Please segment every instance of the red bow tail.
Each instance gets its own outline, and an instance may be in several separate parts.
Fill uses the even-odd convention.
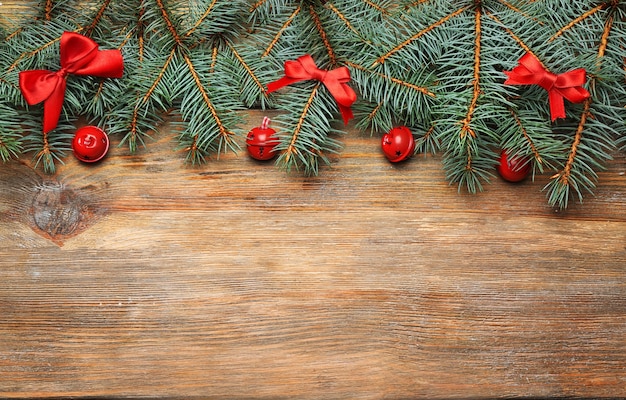
[[[120,50],[98,50],[98,45],[93,40],[73,32],[66,32],[61,36],[60,45],[61,69],[56,72],[41,70],[22,71],[19,75],[19,85],[22,93],[29,106],[44,102],[44,114],[43,131],[46,133],[56,128],[62,109],[66,86],[66,74],[87,75],[108,78],[120,78],[123,74],[123,58]]]
[[[298,58],[296,61],[287,61],[284,66],[285,76],[267,85],[268,93],[275,91],[285,86],[304,80],[316,80],[322,82],[336,101],[344,122],[346,125],[353,116],[351,106],[356,100],[356,93],[347,83],[350,79],[350,74],[347,67],[340,67],[336,69],[328,71],[319,69],[310,55],[307,54]]]
[[[512,85],[528,85],[535,84],[540,86],[548,92],[548,96],[552,121],[566,116],[565,112],[564,99],[574,103],[579,103],[584,101],[590,97],[590,93],[581,86],[586,82],[586,71],[581,68],[570,71],[557,75],[547,70],[533,54],[527,53],[519,60],[518,65],[511,71],[504,71],[508,78],[504,83]]]
[[[66,86],[66,80],[57,73],[43,70],[32,70],[20,72],[19,78],[20,88],[26,101],[29,105],[33,105],[44,102],[44,111],[43,132],[47,133],[56,128],[62,109]]]

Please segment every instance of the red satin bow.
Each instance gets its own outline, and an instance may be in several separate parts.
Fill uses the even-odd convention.
[[[527,53],[517,62],[520,64],[511,71],[503,71],[510,77],[503,83],[513,85],[526,85],[537,84],[546,90],[548,94],[552,121],[565,116],[564,98],[574,103],[580,103],[590,97],[590,93],[581,86],[586,82],[586,73],[585,69],[580,68],[557,75],[545,69],[539,60],[532,53]]]
[[[66,78],[67,74],[88,75],[109,78],[120,78],[123,74],[123,59],[120,50],[98,50],[98,44],[89,38],[73,32],[64,32],[60,40],[60,47],[61,69],[55,72],[44,70],[31,70],[19,72],[19,83],[21,91],[28,104],[33,105],[44,101],[44,114],[43,131],[46,133],[56,128],[62,109],[66,86]]]
[[[285,76],[267,85],[269,93],[296,82],[313,79],[322,82],[326,87],[338,104],[344,123],[347,124],[349,120],[353,118],[353,114],[350,107],[356,100],[356,94],[352,88],[346,84],[350,79],[350,73],[347,67],[341,67],[329,71],[318,69],[312,57],[308,54],[298,58],[296,61],[286,61],[284,65]]]

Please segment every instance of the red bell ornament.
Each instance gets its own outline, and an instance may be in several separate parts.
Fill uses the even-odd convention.
[[[72,147],[75,157],[81,161],[89,163],[96,162],[102,159],[108,151],[109,147],[109,139],[105,132],[96,126],[85,126],[76,130],[76,133],[72,143]]]
[[[385,155],[390,162],[399,162],[407,159],[412,156],[416,146],[414,137],[410,130],[405,126],[401,126],[392,129],[382,137],[381,147]]]
[[[275,130],[269,127],[270,119],[265,116],[260,127],[253,128],[247,135],[246,142],[248,153],[252,158],[263,161],[272,159],[276,155],[275,146],[279,143],[278,139],[274,136],[276,132]]]
[[[500,155],[499,162],[497,166],[497,171],[503,179],[509,182],[519,182],[525,179],[529,174],[531,167],[530,161],[527,157],[515,156],[511,157],[507,155],[507,151],[503,150]]]

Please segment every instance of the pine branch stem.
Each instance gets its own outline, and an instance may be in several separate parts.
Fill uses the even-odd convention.
[[[417,91],[431,97],[437,97],[434,93],[430,91],[426,88],[401,80],[397,78],[386,75],[382,73],[370,70],[365,67],[349,61],[346,61],[346,65],[359,70],[374,74],[384,79],[386,79],[394,83]]]
[[[5,38],[5,42],[7,42],[14,38],[14,37],[18,35],[23,31],[23,27],[18,27],[17,29],[10,34]]]
[[[202,84],[201,80],[190,58],[186,55],[183,55],[184,60],[188,66],[194,80],[199,91],[200,92],[207,107],[211,113],[218,127],[220,135],[227,143],[231,143],[231,132],[228,131],[222,122],[220,117],[207,92]]]
[[[429,138],[433,135],[435,128],[434,123],[425,133],[419,140],[418,144],[421,146],[422,143],[424,143],[428,142]]]
[[[331,66],[336,66],[337,62],[336,56],[333,48],[329,41],[325,30],[320,20],[319,15],[315,10],[315,6],[311,5],[309,7],[309,12],[320,36],[329,56]]]
[[[526,18],[530,18],[537,22],[541,25],[543,25],[543,22],[538,20],[535,18],[533,18],[519,8],[504,0],[497,0],[506,7],[517,13],[518,13]]]
[[[471,172],[473,171],[473,163],[472,165],[473,160],[472,155],[472,151],[470,143],[468,142],[466,145],[467,163],[466,161],[465,169],[466,171]]]
[[[217,63],[218,53],[218,48],[217,46],[213,46],[211,56],[211,62],[209,71],[210,73],[214,73],[216,64]]]
[[[548,70],[547,66],[542,62],[539,58],[522,39],[518,36],[501,21],[494,15],[488,12],[485,14],[494,21],[501,25],[501,26],[525,52],[534,55],[536,59],[537,59],[544,69]]]
[[[43,131],[42,138],[43,144],[42,149],[38,152],[37,157],[38,158],[44,157],[50,154],[51,152],[48,137],[48,133],[44,132]]]
[[[267,97],[267,91],[264,85],[260,81],[254,72],[237,51],[230,43],[228,46],[233,53],[233,54],[237,59],[254,82],[255,84],[261,91]],[[214,52],[216,49],[214,46]]]
[[[602,3],[597,6],[582,14],[560,29],[551,37],[547,40],[550,42],[554,40],[565,33],[565,32],[591,16],[607,7],[609,3]]]
[[[405,5],[405,9],[408,9],[424,3],[426,3],[430,0],[417,0],[409,4],[407,4]]]
[[[384,15],[388,15],[389,14],[387,10],[369,0],[362,0],[364,3],[378,11],[382,14]]]
[[[192,35],[202,23],[210,14],[212,12],[213,8],[217,2],[217,0],[213,0],[203,15],[198,20],[195,24],[185,35],[185,37],[188,37]]]
[[[601,37],[600,44],[598,52],[598,67],[601,62],[601,60],[604,56],[608,45],[608,40],[613,24],[614,19],[614,15],[612,13],[607,19],[604,26],[603,33]]]
[[[129,148],[132,153],[136,148],[137,138],[139,134],[138,127],[139,111],[139,107],[136,106],[133,110],[133,113],[130,125],[130,130],[127,136],[128,138]]]
[[[509,109],[509,110],[513,117],[520,130],[526,141],[530,147],[534,158],[539,164],[543,164],[543,160],[534,142],[529,135],[527,131],[519,117],[514,111],[513,109]]]
[[[317,94],[321,84],[321,82],[318,82],[313,89],[301,113],[297,124],[292,134],[291,140],[286,150],[286,157],[285,159],[287,163],[292,155],[298,151],[296,145],[299,135],[307,115],[312,104]]]
[[[44,19],[47,21],[51,21],[52,19],[52,10],[54,6],[54,0],[46,0],[44,10]]]
[[[568,185],[571,178],[571,172],[576,160],[577,152],[582,139],[584,129],[588,116],[590,116],[590,105],[592,101],[590,97],[584,103],[583,111],[569,152],[568,159],[561,173],[554,175],[552,179],[558,178],[560,183],[564,185]]]
[[[178,46],[182,46],[182,39],[178,33],[171,18],[170,18],[168,10],[164,7],[163,0],[155,0],[161,12],[163,19],[167,26],[174,40]]]
[[[368,114],[367,119],[369,122],[373,121],[376,115],[380,110],[383,105],[383,102],[379,102],[373,110]]]
[[[468,9],[468,6],[462,7],[444,17],[432,24],[418,32],[403,42],[399,44],[389,51],[381,56],[373,63],[372,67],[374,67],[385,62],[389,58],[397,52],[401,50],[411,43],[418,39],[422,36],[435,29],[446,22],[455,17],[459,15]]]
[[[268,0],[260,0],[255,3],[249,8],[249,12],[251,13],[253,12],[264,4]]]
[[[265,57],[269,55],[272,50],[277,43],[284,32],[291,24],[295,18],[301,10],[301,6],[298,6],[290,16],[281,27],[273,38],[264,52],[261,57]]]
[[[110,4],[111,0],[105,0],[102,5],[98,10],[93,20],[90,25],[87,26],[83,31],[84,36],[91,37],[92,33],[95,28],[100,22],[106,10]]]
[[[164,64],[158,74],[152,85],[146,93],[143,98],[143,102],[145,102],[149,99],[159,83],[163,78],[168,67],[172,61],[176,53],[176,48],[173,48],[170,53]]]
[[[18,57],[16,59],[9,67],[6,72],[8,72],[12,71],[23,59],[34,56],[36,54],[53,45],[60,41],[60,38],[57,38],[31,51],[23,53]]]
[[[571,175],[571,171],[575,162],[578,148],[581,142],[587,118],[591,117],[590,106],[592,102],[592,98],[590,97],[585,100],[583,109],[575,135],[569,154],[568,159],[561,173],[556,175],[561,183],[565,185],[569,184]],[[600,67],[601,60],[605,53],[608,45],[608,38],[610,34],[613,22],[613,16],[611,15],[605,23],[598,51],[598,61],[597,66]],[[594,85],[595,79],[593,76],[589,85]]]
[[[475,25],[474,60],[473,85],[473,95],[465,118],[462,122],[461,134],[461,138],[464,138],[468,132],[474,139],[476,137],[476,133],[471,127],[471,121],[478,102],[479,97],[481,93],[480,81],[481,51],[481,38],[482,34],[481,19],[481,11],[480,6],[477,6],[475,13]]]
[[[358,36],[360,36],[359,32],[356,30],[344,14],[339,10],[332,4],[331,3],[327,3],[327,8],[328,8],[337,15],[337,17],[341,19],[349,30],[353,32]]]
[[[516,13],[520,13],[522,15],[527,16],[517,7],[504,0],[498,0],[499,2],[508,8],[516,12]]]

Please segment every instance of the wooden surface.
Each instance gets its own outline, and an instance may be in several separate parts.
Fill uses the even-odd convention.
[[[513,185],[496,180],[480,195],[461,194],[446,182],[439,157],[418,157],[398,166],[388,163],[380,152],[378,139],[352,132],[344,138],[345,150],[316,179],[280,172],[273,165],[253,161],[244,154],[229,154],[200,167],[185,166],[172,135],[165,130],[136,155],[129,155],[115,137],[107,159],[96,165],[84,165],[69,155],[54,177],[32,170],[28,157],[0,167],[0,397],[154,397],[374,399],[384,398],[605,397],[626,397],[626,158],[620,153],[601,175],[596,195],[562,213],[548,208],[541,190],[548,177]],[[247,127],[257,126],[262,114],[253,112]]]

